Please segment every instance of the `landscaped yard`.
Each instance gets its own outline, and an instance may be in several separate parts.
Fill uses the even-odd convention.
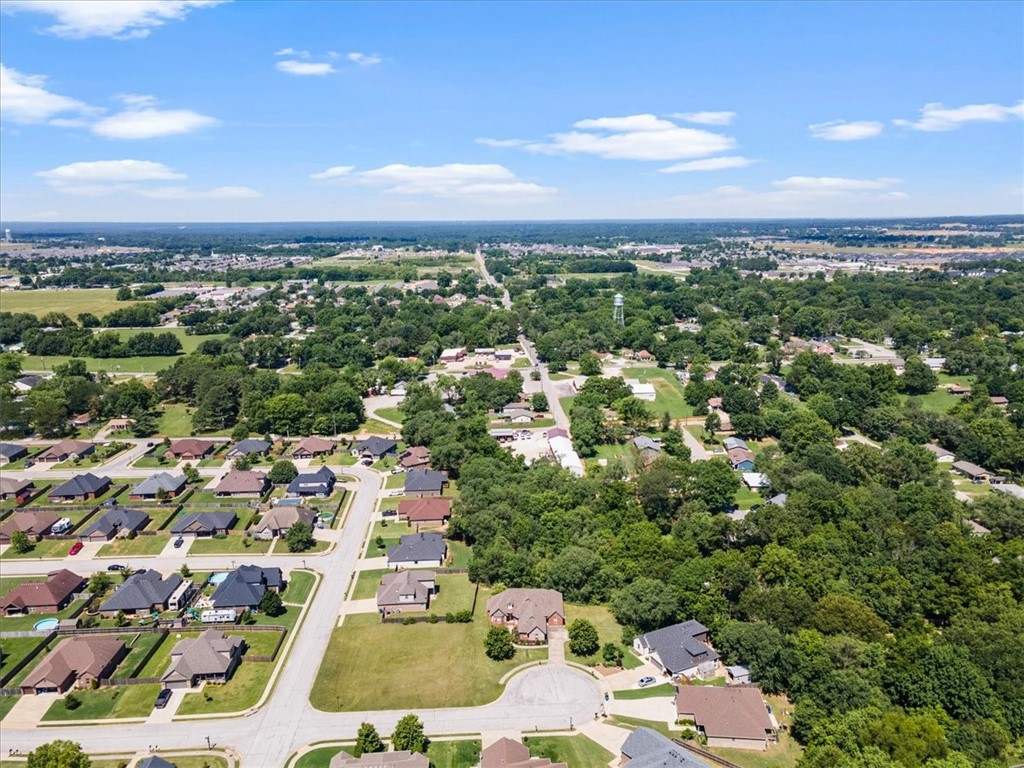
[[[573,736],[536,736],[524,738],[524,742],[528,747],[532,757],[547,757],[553,762],[563,762],[570,768],[594,768],[608,765],[615,755],[584,735]]]
[[[470,610],[473,606],[473,601],[475,585],[470,582],[465,574],[439,574],[436,579],[438,594],[431,601],[428,612],[439,616],[464,610]]]
[[[610,642],[614,643],[624,650],[623,667],[627,669],[632,669],[641,666],[642,662],[630,652],[623,644],[622,627],[615,619],[608,608],[598,605],[586,605],[566,604],[566,609],[568,626],[577,619],[584,619],[590,621],[597,630],[600,646]],[[600,651],[595,655],[588,657],[580,657],[570,653],[566,647],[567,658],[578,663],[590,665],[602,662]]]
[[[241,535],[229,535],[222,537],[203,537],[195,538],[188,550],[188,555],[237,554],[264,554],[268,552],[271,542]]]
[[[103,545],[98,552],[98,556],[105,557],[151,556],[159,554],[169,541],[169,536],[164,533],[151,536],[138,536],[134,539],[120,538],[115,539]]]
[[[4,718],[17,703],[20,699],[20,696],[15,695],[13,696],[0,696],[0,722]]]
[[[285,591],[282,597],[285,602],[301,605],[305,603],[309,596],[315,583],[315,577],[311,572],[296,569],[291,571],[287,578],[288,583]]]
[[[670,683],[661,683],[663,684],[649,686],[645,688],[638,688],[621,690],[614,692],[614,698],[622,700],[633,700],[675,695],[676,687]]]
[[[225,713],[244,710],[256,704],[266,687],[276,663],[260,662],[249,662],[243,660],[227,683],[222,685],[207,683],[201,692],[186,695],[176,714]]]
[[[63,700],[55,701],[43,717],[43,721],[56,721],[140,717],[145,717],[152,711],[155,698],[161,687],[158,683],[130,686],[116,686],[92,690],[75,691],[75,695],[81,700],[81,705],[73,710],[67,709]]]
[[[503,691],[498,681],[504,673],[523,663],[545,658],[547,649],[518,650],[512,661],[494,662],[484,654],[484,638],[490,626],[484,614],[488,591],[481,588],[474,621],[468,624],[424,623],[411,625],[382,624],[376,614],[348,615],[343,626],[334,630],[320,667],[310,700],[316,708],[327,711],[349,711],[474,706],[493,701]],[[424,685],[424,681],[432,679],[440,669],[445,670],[445,684],[441,686]],[[418,650],[414,655],[406,652],[413,647]]]
[[[9,547],[0,558],[8,560],[15,559],[25,560],[39,558],[60,558],[66,556],[73,542],[68,540],[44,540],[34,544],[33,549],[28,552],[23,554],[19,554]]]
[[[389,572],[389,569],[376,569],[374,570],[360,571],[356,578],[354,590],[351,599],[359,600],[375,597],[377,587],[383,575]]]
[[[468,568],[472,553],[471,548],[465,543],[460,541],[448,540],[448,544],[450,556],[450,561],[449,566],[452,568]]]
[[[482,746],[481,741],[476,739],[461,741],[431,741],[428,746],[427,755],[433,768],[472,768],[478,764]]]
[[[0,678],[4,677],[34,649],[42,642],[43,637],[16,637],[3,639],[3,653],[0,657]],[[6,685],[12,686],[31,671],[35,664],[29,663]],[[39,660],[46,654],[47,649],[43,648],[34,659]],[[55,645],[57,641],[51,641],[50,648]]]
[[[32,629],[35,623],[45,618],[56,618],[60,619],[67,618],[83,607],[84,600],[75,600],[68,607],[58,613],[52,614],[35,613],[19,616],[12,616],[0,615],[0,631],[4,632],[27,631]]]
[[[648,382],[654,385],[656,392],[655,401],[646,403],[656,418],[660,418],[664,412],[668,412],[672,418],[685,418],[693,415],[693,409],[685,400],[682,387],[674,373],[668,370],[655,367],[624,368],[623,377],[629,379],[637,379],[643,382]]]

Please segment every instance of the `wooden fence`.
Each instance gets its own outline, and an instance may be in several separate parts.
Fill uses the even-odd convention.
[[[738,765],[697,746],[691,742],[673,738],[673,742],[701,758],[702,760],[720,765],[724,768],[739,768]]]
[[[53,640],[57,637],[57,632],[51,632],[37,645],[19,662],[6,672],[0,679],[0,685],[4,685],[12,679],[23,669]],[[15,688],[13,693],[20,693],[20,690]],[[6,688],[2,690],[12,690]],[[7,696],[12,694],[3,694]]]

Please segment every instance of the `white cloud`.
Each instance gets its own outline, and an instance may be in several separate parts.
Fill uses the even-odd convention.
[[[661,173],[675,173],[705,171],[712,171],[746,167],[757,161],[740,156],[726,156],[683,162],[660,169]]]
[[[521,147],[530,143],[528,140],[518,139],[497,139],[483,137],[485,138],[478,138],[474,141],[479,144],[496,148],[510,148]]]
[[[317,62],[294,60],[289,59],[277,62],[276,69],[285,73],[298,76],[322,76],[334,73],[336,70],[330,63],[324,62]]]
[[[123,160],[76,162],[43,171],[35,172],[36,176],[55,184],[68,183],[126,182],[135,182],[159,180],[179,180],[187,177],[183,174],[176,172],[164,164],[158,162],[127,159]]]
[[[250,187],[242,186],[224,186],[206,190],[200,190],[184,187],[166,187],[148,188],[133,190],[142,196],[154,199],[169,200],[182,200],[205,199],[221,200],[232,199],[249,199],[262,197],[260,192]]]
[[[93,125],[92,130],[95,134],[112,139],[144,139],[189,133],[218,124],[217,119],[188,110],[163,110],[151,108],[132,109],[104,118]]]
[[[883,130],[883,123],[875,121],[856,121],[835,120],[826,122],[809,125],[808,128],[813,138],[834,141],[856,141],[874,137],[880,135]]]
[[[898,119],[893,121],[896,125],[916,130],[935,132],[953,130],[968,122],[1004,122],[1013,118],[1024,118],[1024,100],[1014,105],[1003,105],[991,103],[967,105],[955,108],[948,108],[940,103],[929,103],[920,109],[921,117],[916,121]]]
[[[160,26],[169,21],[184,19],[191,10],[219,5],[227,0],[3,0],[3,10],[10,13],[22,11],[45,14],[55,19],[57,23],[47,28],[46,32],[70,39],[81,39],[91,37],[112,37],[116,39],[142,38],[148,36],[152,28]]]
[[[354,183],[380,187],[385,193],[406,196],[421,196],[443,198],[463,198],[479,203],[514,202],[553,195],[557,190],[536,184],[519,180],[512,171],[502,165],[450,163],[436,166],[414,166],[403,164],[393,164],[353,174],[348,166],[337,166],[311,176],[317,179],[344,179]]]
[[[362,67],[367,67],[376,65],[381,63],[384,59],[378,54],[369,54],[355,51],[348,53],[346,58],[350,61]]]
[[[670,117],[692,123],[710,125],[728,125],[737,117],[737,113],[729,111],[700,111],[689,113],[673,113],[669,115]]]
[[[275,53],[274,56],[289,56],[296,55],[299,53],[295,49],[288,47],[277,50]]]
[[[262,196],[258,190],[244,186],[222,186],[204,190],[181,186],[152,186],[147,183],[185,180],[187,176],[159,162],[138,160],[112,160],[103,161],[77,162],[34,173],[54,189],[65,194],[83,197],[92,197],[117,193],[127,193],[153,199],[166,200],[227,200],[257,198]]]
[[[334,179],[349,175],[354,170],[355,166],[334,166],[323,171],[311,174],[309,178],[316,180],[327,180]]]
[[[20,123],[40,123],[52,121],[59,115],[75,114],[81,116],[95,114],[98,110],[76,99],[49,92],[45,89],[46,76],[25,74],[0,64],[0,115],[5,119]],[[67,125],[68,117],[60,118],[63,122],[54,124]]]
[[[158,102],[155,96],[142,94],[126,93],[115,95],[116,98],[127,106],[135,108],[143,108],[156,106]]]
[[[695,158],[714,154],[732,149],[736,143],[733,138],[701,129],[685,128],[650,114],[620,117],[608,117],[578,121],[573,127],[580,130],[552,134],[550,142],[537,142],[523,145],[527,151],[546,154],[577,153],[590,154],[609,159],[625,159],[659,161]]]
[[[775,187],[785,190],[807,190],[831,192],[840,191],[875,190],[885,189],[899,183],[899,179],[889,178],[865,179],[854,179],[838,177],[821,177],[793,176],[785,179],[772,182]]]

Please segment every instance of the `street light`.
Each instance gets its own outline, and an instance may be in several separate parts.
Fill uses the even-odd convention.
[[[211,741],[209,736],[207,734],[206,739],[208,749],[212,749]]]

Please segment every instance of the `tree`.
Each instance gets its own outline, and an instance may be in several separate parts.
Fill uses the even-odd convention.
[[[285,537],[286,543],[290,552],[303,552],[309,550],[315,543],[311,528],[308,524],[302,521],[296,521],[288,530]]]
[[[231,433],[230,437],[233,442],[239,442],[249,437],[250,435],[250,429],[248,423],[241,421],[236,424]]]
[[[606,665],[620,665],[624,655],[622,648],[615,643],[609,642],[602,647],[602,658]]]
[[[119,610],[115,616],[114,620],[115,626],[119,627],[123,627],[129,625],[130,621],[125,614],[123,610]]]
[[[103,571],[99,571],[92,574],[89,579],[87,585],[89,592],[96,596],[102,596],[109,590],[112,585],[112,580],[108,573]]]
[[[588,353],[579,358],[579,364],[580,374],[584,376],[600,376],[602,371],[601,361],[597,356],[592,353]]]
[[[276,485],[283,485],[291,482],[299,474],[293,462],[286,459],[280,459],[274,463],[268,474],[268,478],[270,482]]]
[[[91,762],[78,743],[67,740],[56,740],[49,743],[41,745],[29,753],[26,764],[26,768],[90,768]]]
[[[396,751],[402,751],[406,750],[414,752],[425,753],[427,746],[427,740],[424,733],[422,721],[415,714],[409,714],[399,719],[391,738],[392,748]]]
[[[569,627],[568,631],[569,639],[569,650],[577,656],[589,656],[595,654],[599,648],[599,639],[597,630],[591,622],[585,619],[576,619]]]
[[[642,632],[650,631],[664,626],[675,617],[678,607],[678,601],[673,589],[658,579],[642,577],[617,592],[612,598],[612,610],[617,620],[625,626],[634,628]]]
[[[532,395],[531,400],[531,406],[534,411],[543,412],[548,411],[549,407],[548,397],[543,392],[539,392]]]
[[[11,545],[14,552],[18,554],[25,554],[34,549],[34,544],[25,532],[20,530],[15,530],[11,536]]]
[[[363,754],[381,752],[385,751],[385,746],[377,730],[371,723],[363,722],[360,726],[358,731],[356,743],[354,749],[354,756],[358,757]]]
[[[283,601],[277,592],[270,590],[266,590],[260,600],[258,606],[259,610],[267,616],[275,617],[281,615],[284,611]]]
[[[691,459],[691,452],[689,448],[686,444],[680,430],[670,429],[664,435],[662,442],[662,448],[665,453],[670,456],[688,461]]]
[[[186,463],[183,468],[183,473],[186,479],[189,484],[196,484],[200,482],[201,477],[197,468],[190,463]]]
[[[707,414],[704,424],[704,429],[707,434],[713,436],[721,427],[721,419],[717,412],[713,411]]]
[[[179,569],[179,573],[183,579],[187,579],[191,577],[192,573],[190,569],[184,562]]]
[[[935,390],[938,383],[938,376],[918,357],[910,357],[906,361],[901,383],[903,391],[912,395],[923,395]]]
[[[485,640],[485,651],[487,656],[493,660],[498,661],[507,660],[513,658],[516,650],[513,644],[511,633],[507,628],[499,626],[492,626],[488,631]]]

